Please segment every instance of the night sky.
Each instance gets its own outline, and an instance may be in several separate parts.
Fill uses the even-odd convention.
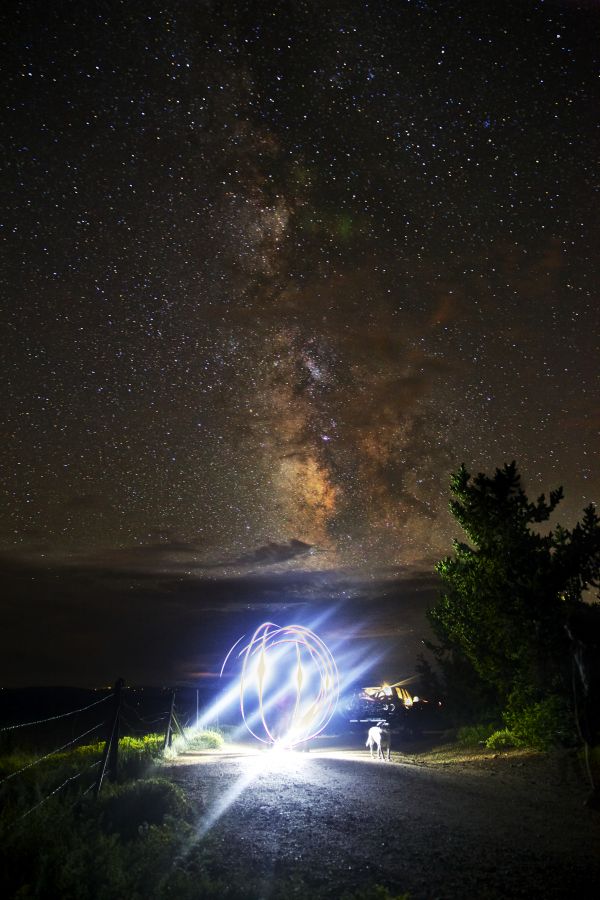
[[[0,642],[0,684],[106,682],[119,676],[152,684],[214,673],[236,637],[263,621],[321,623],[323,636],[373,654],[372,677],[410,676],[424,628],[423,610],[435,597],[433,566],[459,534],[447,511],[449,474],[463,462],[475,473],[516,458],[531,496],[563,484],[566,496],[558,520],[571,527],[589,502],[600,499],[600,356],[598,148],[600,9],[596,2],[382,0],[370,2],[156,2],[152,0],[31,3],[3,4],[2,236],[2,502],[0,529],[5,606]]]

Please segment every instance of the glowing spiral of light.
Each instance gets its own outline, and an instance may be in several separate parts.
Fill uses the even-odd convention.
[[[339,696],[339,681],[337,667],[330,651],[323,641],[310,629],[299,625],[280,627],[268,621],[257,628],[250,641],[237,652],[237,659],[241,661],[240,690],[240,704],[243,720],[250,733],[262,742],[282,745],[291,748],[314,737],[324,729],[332,716]],[[223,665],[222,673],[233,652],[244,639],[240,639],[229,652]]]

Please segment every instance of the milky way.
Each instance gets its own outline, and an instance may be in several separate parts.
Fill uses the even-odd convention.
[[[314,569],[428,566],[448,550],[454,530],[447,513],[447,476],[463,462],[477,472],[516,458],[532,493],[564,483],[566,525],[598,494],[599,359],[597,121],[598,10],[594,3],[469,3],[461,2],[287,3],[133,2],[120,3],[12,4],[1,22],[7,66],[2,223],[5,245],[3,334],[4,402],[2,546],[10,557],[134,562],[138,550],[198,571],[280,564]]]

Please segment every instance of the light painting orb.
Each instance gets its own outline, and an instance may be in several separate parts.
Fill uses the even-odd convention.
[[[222,672],[234,651],[240,667],[240,706],[244,723],[252,735],[264,743],[291,748],[309,740],[321,732],[331,719],[339,697],[339,678],[336,664],[330,650],[314,632],[300,624],[281,627],[268,621],[257,628],[249,642],[237,650],[245,638],[240,639],[229,652],[223,665]]]

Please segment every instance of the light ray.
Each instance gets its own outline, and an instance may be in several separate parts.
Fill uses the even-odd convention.
[[[249,642],[240,649],[234,657],[242,664],[239,683],[240,705],[243,720],[249,732],[261,742],[274,745],[283,744],[290,748],[313,738],[323,730],[333,715],[339,696],[339,674],[333,655],[325,643],[312,630],[300,625],[279,626],[267,621],[257,628]],[[240,643],[241,638],[228,653],[222,670]]]

